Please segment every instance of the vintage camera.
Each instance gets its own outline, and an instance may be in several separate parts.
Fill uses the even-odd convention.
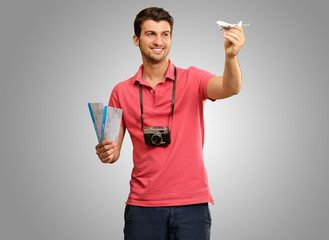
[[[144,134],[145,144],[148,145],[157,145],[155,146],[163,145],[163,146],[171,144],[170,143],[170,132],[168,128],[169,127],[161,126],[155,126],[157,127],[152,127],[144,129]]]

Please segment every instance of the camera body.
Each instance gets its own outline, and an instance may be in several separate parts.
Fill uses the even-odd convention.
[[[170,132],[167,126],[157,126],[155,127],[145,128],[144,131],[144,136],[145,144],[148,145],[160,146],[161,145],[163,146],[171,144],[170,143]]]

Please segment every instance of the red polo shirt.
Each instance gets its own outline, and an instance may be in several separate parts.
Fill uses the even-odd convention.
[[[131,205],[142,206],[172,206],[194,204],[208,202],[214,202],[209,189],[207,173],[204,165],[203,156],[204,132],[204,119],[203,115],[204,103],[207,98],[207,82],[216,75],[194,67],[186,69],[177,68],[176,92],[174,116],[171,131],[171,143],[165,147],[158,147],[145,145],[140,119],[141,113],[140,108],[139,83],[143,84],[144,127],[161,126],[170,126],[172,94],[174,75],[174,65],[170,62],[165,79],[157,85],[155,91],[142,77],[143,64],[136,75],[131,78],[116,85],[111,94],[109,105],[115,107],[123,109],[122,125],[128,130],[133,146],[133,161],[134,165],[131,176],[129,197],[126,203]]]

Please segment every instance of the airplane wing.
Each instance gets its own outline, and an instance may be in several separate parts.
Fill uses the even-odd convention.
[[[222,21],[218,21],[216,22],[219,27],[220,27],[220,31],[230,29],[237,25],[238,26],[240,27],[249,26],[249,24],[242,24],[242,21],[241,21],[237,24],[232,24]]]

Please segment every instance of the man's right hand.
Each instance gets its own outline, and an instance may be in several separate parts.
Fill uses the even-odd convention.
[[[104,163],[114,163],[117,159],[116,154],[115,154],[117,147],[117,145],[113,140],[107,139],[105,140],[104,140],[97,145],[96,144],[95,150],[96,148],[96,153],[101,161]]]

